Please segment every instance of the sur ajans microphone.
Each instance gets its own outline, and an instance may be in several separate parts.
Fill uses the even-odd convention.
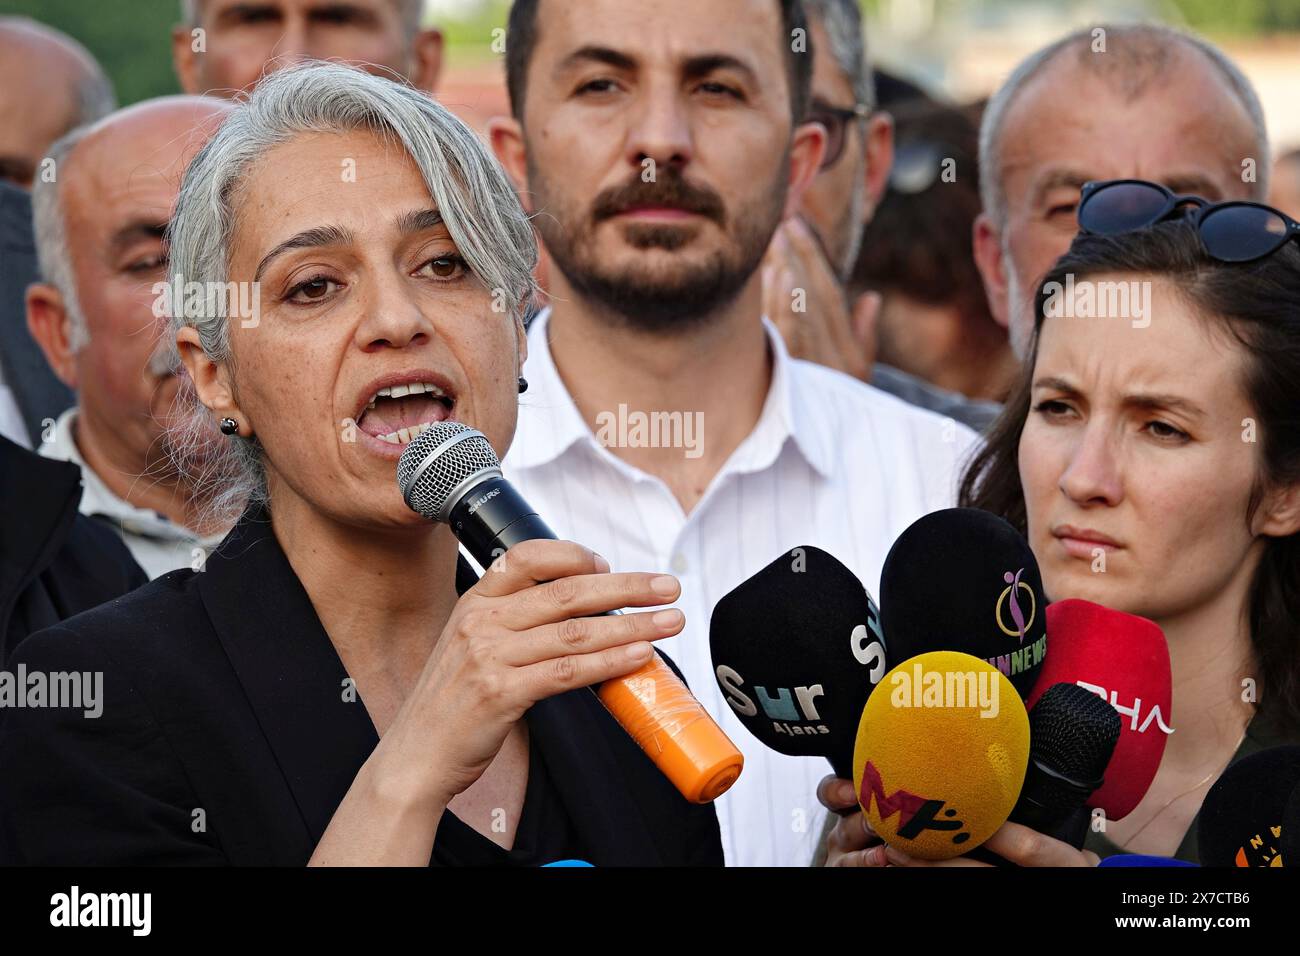
[[[764,745],[786,755],[827,757],[837,775],[847,779],[851,775],[855,735],[862,709],[872,689],[887,667],[876,605],[856,576],[835,557],[813,546],[799,546],[785,553],[728,593],[715,605],[710,624],[710,645],[717,683],[739,721]]]
[[[556,535],[502,475],[498,458],[485,435],[461,423],[445,421],[436,423],[408,444],[398,463],[397,481],[406,504],[425,518],[447,524],[472,557],[485,569],[513,546],[531,539],[556,539]],[[687,799],[697,803],[709,803],[727,790],[740,775],[744,757],[679,678],[657,654],[647,664],[632,673],[603,683],[595,693],[613,716]]]

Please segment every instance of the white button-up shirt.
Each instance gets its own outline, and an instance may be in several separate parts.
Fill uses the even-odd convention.
[[[719,471],[694,509],[687,515],[663,481],[624,462],[601,444],[578,410],[555,367],[547,340],[549,310],[536,317],[529,330],[529,355],[523,373],[531,386],[521,398],[518,428],[502,471],[559,536],[582,543],[606,557],[614,571],[672,572],[682,583],[679,606],[687,620],[682,634],[655,643],[677,663],[695,695],[744,754],[745,767],[738,781],[715,803],[728,865],[809,865],[826,815],[815,796],[817,782],[831,770],[825,758],[785,756],[763,746],[734,716],[716,682],[710,651],[709,624],[715,602],[776,558],[801,545],[815,545],[840,559],[876,597],[882,564],[894,539],[919,516],[954,504],[959,472],[976,440],[973,432],[949,419],[921,410],[838,372],[790,357],[776,328],[764,318],[774,365],[770,388],[758,422]]]

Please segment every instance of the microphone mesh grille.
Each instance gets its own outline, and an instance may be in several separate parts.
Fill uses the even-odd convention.
[[[1062,682],[1053,685],[1044,692],[1030,713],[1031,749],[1034,756],[1063,774],[1078,780],[1098,779],[1102,776],[1120,736],[1120,718],[1115,708],[1096,694],[1076,684]]]
[[[429,520],[440,520],[450,495],[469,478],[479,473],[499,469],[500,463],[496,454],[484,435],[459,422],[443,421],[434,424],[409,444],[399,460],[397,472],[398,484],[409,507]],[[416,471],[426,459],[448,441],[461,435],[469,435],[438,453],[436,459],[416,476]]]

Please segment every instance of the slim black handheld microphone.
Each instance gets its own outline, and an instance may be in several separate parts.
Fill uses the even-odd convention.
[[[502,475],[498,458],[485,437],[480,432],[455,422],[437,422],[409,444],[398,463],[398,483],[407,506],[429,519],[448,524],[459,541],[484,569],[511,547],[528,540],[558,538],[537,513]]]
[[[1047,688],[1030,712],[1030,757],[1020,797],[1009,819],[1079,848],[1085,841],[1090,819],[1085,803],[1090,795],[1102,785],[1104,772],[1118,742],[1121,730],[1119,713],[1111,704],[1090,691],[1075,684],[1059,683]]]
[[[510,548],[527,540],[557,537],[503,476],[496,452],[483,434],[459,422],[443,421],[434,424],[409,443],[398,462],[397,481],[407,506],[427,519],[448,524],[459,541],[485,569]],[[604,705],[647,755],[689,801],[703,804],[714,800],[733,784],[743,768],[743,756],[662,658],[655,653],[646,665],[623,677],[605,681],[596,692]]]

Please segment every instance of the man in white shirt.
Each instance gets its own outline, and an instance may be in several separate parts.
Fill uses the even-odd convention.
[[[46,429],[39,451],[44,456],[75,462],[82,468],[84,487],[80,511],[111,523],[150,578],[180,567],[199,567],[225,530],[205,524],[205,500],[175,468],[166,428],[181,379],[155,285],[167,278],[163,236],[185,167],[230,107],[223,101],[199,97],[171,97],[140,103],[66,135],[49,149],[57,177],[36,182],[33,197],[35,235],[42,280],[27,290],[27,324],[56,375],[76,392],[77,404]]]
[[[664,570],[680,578],[687,629],[662,647],[681,666],[694,692],[745,754],[745,771],[717,806],[726,860],[733,865],[808,865],[825,815],[814,794],[827,762],[779,755],[756,742],[729,711],[714,679],[708,641],[709,616],[717,599],[785,551],[810,543],[837,555],[874,593],[889,544],[916,517],[954,502],[957,471],[974,438],[969,430],[821,366],[790,359],[775,328],[762,317],[760,261],[778,223],[791,215],[820,162],[825,130],[795,123],[809,99],[809,48],[788,38],[807,35],[798,5],[780,0],[667,0],[648,7],[610,0],[516,0],[507,36],[507,68],[514,118],[492,124],[492,145],[524,196],[555,265],[550,284],[552,308],[532,322],[519,424],[504,470],[558,533],[593,547],[618,570]]]

